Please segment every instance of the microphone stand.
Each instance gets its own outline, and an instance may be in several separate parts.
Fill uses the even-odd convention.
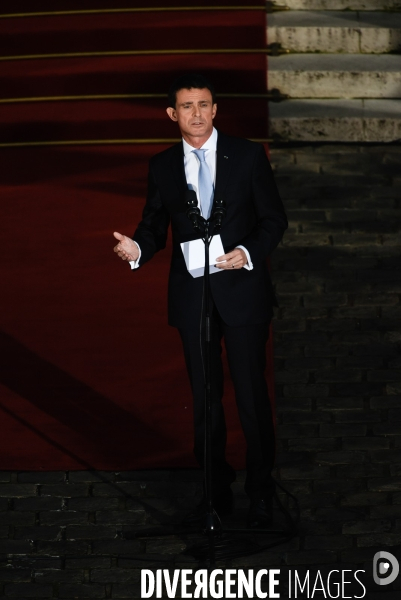
[[[188,206],[187,215],[191,221],[196,232],[203,229],[204,255],[204,282],[201,321],[205,326],[205,330],[203,343],[205,360],[204,366],[205,435],[204,450],[204,482],[207,510],[203,531],[208,539],[210,563],[212,566],[215,562],[215,536],[221,532],[221,522],[213,506],[212,471],[212,410],[211,403],[212,381],[211,356],[211,335],[210,294],[210,243],[215,232],[221,229],[222,220],[226,211],[224,200],[215,200],[212,214],[209,220],[201,217],[197,202],[196,192],[188,189],[186,197]]]
[[[210,253],[210,243],[213,236],[210,230],[214,233],[213,218],[203,221],[204,237],[204,258],[205,256],[204,273],[203,314],[200,316],[205,325],[204,341],[205,371],[204,391],[205,401],[205,415],[204,476],[207,510],[205,524],[203,530],[208,539],[210,562],[211,566],[215,564],[215,536],[221,532],[221,523],[219,517],[214,509],[213,504],[212,471],[212,414],[211,397],[212,387],[211,348],[212,339],[210,305],[210,267],[209,263]]]

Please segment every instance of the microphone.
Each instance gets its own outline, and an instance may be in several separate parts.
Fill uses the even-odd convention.
[[[226,213],[226,205],[223,199],[221,198],[219,199],[215,199],[213,209],[212,215],[214,222],[214,230],[217,231],[221,229],[222,225],[222,221]]]
[[[200,229],[200,225],[199,221],[201,217],[200,216],[200,210],[198,207],[198,203],[196,193],[194,190],[187,189],[185,193],[185,200],[187,205],[187,209],[186,214],[188,218],[192,223],[194,229],[198,230]]]

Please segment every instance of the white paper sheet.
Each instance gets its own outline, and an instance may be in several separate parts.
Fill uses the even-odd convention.
[[[180,243],[188,271],[194,278],[199,277],[204,275],[205,255],[204,243],[202,239],[199,239],[188,242]],[[220,272],[223,270],[215,267],[217,257],[221,256],[225,254],[220,235],[215,235],[212,239],[209,248],[209,270],[210,274]]]

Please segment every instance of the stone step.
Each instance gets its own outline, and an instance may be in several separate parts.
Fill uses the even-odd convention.
[[[301,11],[284,11],[267,15],[267,38],[269,44],[278,43],[284,48],[293,52],[364,53],[387,53],[401,50],[401,13],[379,12]]]
[[[327,54],[318,55],[314,54],[290,54],[277,57],[270,57],[268,63],[268,83],[269,89],[277,88],[281,93],[293,98],[401,98],[401,57],[397,55],[379,55],[347,54],[343,55]]]
[[[318,142],[328,141],[335,142],[387,142],[401,141],[401,100],[289,100],[279,103],[269,103],[269,136],[276,140]]]
[[[401,0],[273,0],[267,4],[274,8],[282,8],[294,10],[333,10],[337,11],[342,10],[367,11],[397,10],[401,10]]]

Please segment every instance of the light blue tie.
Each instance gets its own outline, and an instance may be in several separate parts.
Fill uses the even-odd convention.
[[[199,194],[202,214],[205,219],[209,218],[213,200],[213,194],[214,192],[213,185],[209,168],[205,160],[205,149],[195,149],[193,151],[200,161],[198,179]]]

